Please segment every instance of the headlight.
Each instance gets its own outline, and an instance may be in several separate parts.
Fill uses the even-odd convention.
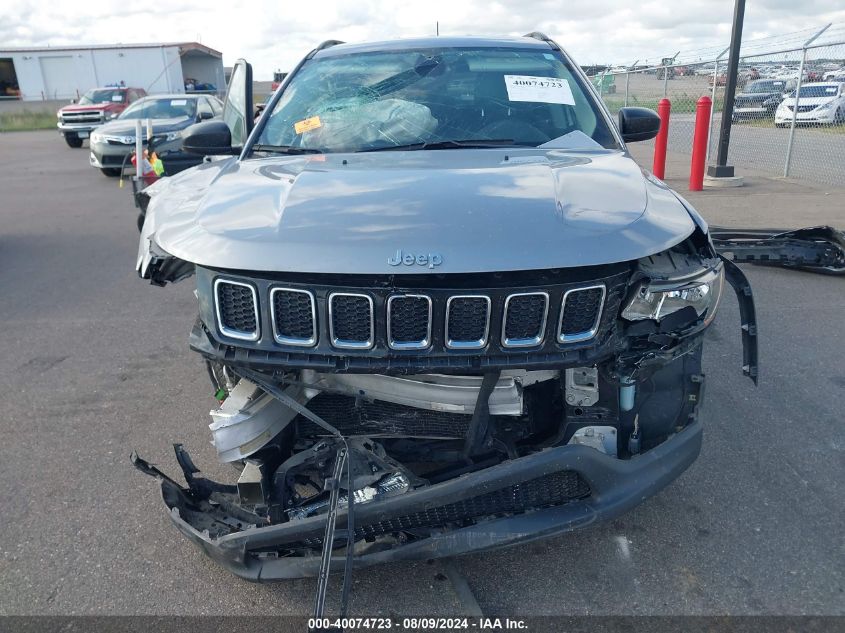
[[[120,114],[117,112],[109,112],[108,114],[107,112],[106,119],[108,120],[115,119]]]
[[[656,282],[641,285],[622,312],[622,317],[630,322],[649,319],[658,321],[686,307],[692,307],[698,316],[705,318],[705,324],[709,324],[715,315],[722,291],[724,275],[721,265],[717,270],[711,270],[698,277],[677,282]]]
[[[90,142],[96,143],[100,143],[104,142],[104,138],[103,135],[95,132],[91,134],[90,138]]]
[[[180,130],[179,131],[169,132],[164,135],[164,141],[167,142],[175,140],[182,137],[184,131]]]
[[[819,105],[816,109],[818,112],[830,110],[833,107],[834,103],[833,101],[829,101],[829,102]]]

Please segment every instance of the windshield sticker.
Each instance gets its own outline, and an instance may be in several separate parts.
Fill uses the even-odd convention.
[[[294,125],[295,134],[302,134],[309,131],[320,128],[322,124],[319,116],[315,116],[296,122]]]
[[[111,100],[115,102],[122,102],[123,100],[123,96],[121,95],[115,95],[111,97]]]
[[[177,99],[175,100],[171,100],[170,105],[173,106],[177,106],[184,105],[188,104],[186,99]]]
[[[513,75],[503,75],[509,100],[516,102],[529,102],[552,103],[568,105],[576,105],[569,83],[564,79],[544,77]]]
[[[825,89],[827,93],[836,93],[837,89],[838,88],[833,87],[829,87]]]

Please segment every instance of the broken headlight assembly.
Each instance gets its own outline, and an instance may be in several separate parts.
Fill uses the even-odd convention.
[[[724,268],[720,265],[695,277],[687,277],[682,280],[650,281],[640,285],[622,312],[622,317],[629,321],[653,320],[658,322],[670,315],[687,308],[693,309],[699,318],[704,318],[704,325],[709,324],[715,316],[722,293],[724,278]]]

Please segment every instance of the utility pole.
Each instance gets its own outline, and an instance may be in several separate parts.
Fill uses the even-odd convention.
[[[709,166],[707,172],[708,176],[719,178],[734,178],[734,167],[727,165],[734,101],[736,89],[738,72],[738,66],[742,37],[742,33],[745,9],[745,0],[735,0],[728,66],[721,123],[716,165]]]

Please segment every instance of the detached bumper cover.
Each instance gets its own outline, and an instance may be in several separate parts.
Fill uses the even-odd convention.
[[[702,422],[696,420],[661,444],[628,460],[612,458],[594,449],[577,445],[557,447],[385,500],[355,506],[355,526],[362,526],[473,499],[485,494],[562,471],[574,471],[589,485],[590,495],[560,505],[477,522],[469,527],[447,528],[421,539],[379,550],[370,543],[358,543],[353,561],[357,568],[393,561],[429,559],[501,547],[560,534],[619,516],[661,490],[688,468],[699,454],[702,440]],[[321,538],[326,518],[317,516],[264,527],[256,527],[215,538],[189,524],[182,518],[198,511],[191,493],[135,456],[136,467],[161,480],[162,494],[174,525],[213,559],[240,577],[253,581],[265,581],[314,576],[319,572],[320,557],[301,545]],[[338,528],[343,529],[347,523],[344,509],[339,511]],[[268,553],[272,550],[291,550],[291,555]]]

